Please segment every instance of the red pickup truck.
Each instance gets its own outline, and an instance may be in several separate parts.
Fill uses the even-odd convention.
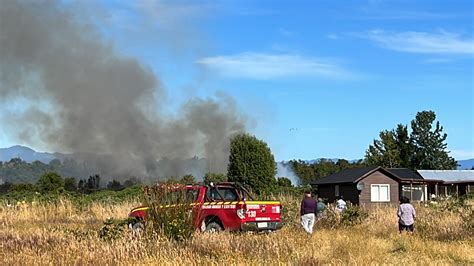
[[[229,230],[234,231],[238,230],[243,231],[272,231],[282,228],[281,215],[281,204],[277,201],[255,201],[246,189],[238,183],[224,182],[220,183],[207,185],[194,185],[184,186],[188,195],[192,195],[194,203],[192,203],[197,211],[194,223],[195,228],[204,231],[216,231]],[[138,229],[143,227],[147,219],[147,212],[149,208],[145,206],[141,206],[131,210],[128,217],[135,218],[129,225],[130,229]]]

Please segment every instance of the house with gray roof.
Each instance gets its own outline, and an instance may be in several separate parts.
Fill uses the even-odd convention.
[[[426,180],[431,181],[438,181],[436,182],[432,182],[432,190],[436,196],[446,197],[456,195],[461,196],[469,193],[474,191],[474,170],[419,170],[416,172]]]

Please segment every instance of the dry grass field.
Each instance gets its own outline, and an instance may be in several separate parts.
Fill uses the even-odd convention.
[[[122,264],[262,264],[294,264],[303,265],[326,264],[410,264],[414,263],[429,264],[474,264],[474,242],[472,228],[472,211],[466,214],[461,211],[436,211],[420,205],[416,205],[418,213],[417,232],[413,235],[398,233],[395,207],[385,207],[370,211],[368,219],[356,226],[331,229],[318,225],[312,237],[306,234],[299,228],[296,210],[299,199],[287,197],[282,202],[288,201],[286,217],[294,217],[282,230],[269,234],[233,233],[207,234],[198,233],[191,240],[184,242],[175,242],[157,236],[153,237],[135,236],[127,232],[117,239],[105,241],[97,236],[104,220],[110,217],[120,219],[124,218],[135,202],[116,204],[94,203],[80,208],[66,200],[48,204],[25,204],[19,207],[0,207],[0,265],[19,264],[24,265],[47,264],[92,264],[99,265]]]

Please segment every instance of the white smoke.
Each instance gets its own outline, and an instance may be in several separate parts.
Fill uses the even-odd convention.
[[[292,183],[293,186],[298,186],[300,183],[300,179],[296,174],[290,165],[284,162],[277,162],[277,173],[275,177],[276,178],[285,177],[289,179]]]

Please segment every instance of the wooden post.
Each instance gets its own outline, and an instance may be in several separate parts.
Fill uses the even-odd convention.
[[[428,194],[428,184],[424,184],[422,185],[423,191],[423,201],[427,201],[429,197]]]
[[[410,200],[413,200],[413,190],[412,181],[410,181]]]

